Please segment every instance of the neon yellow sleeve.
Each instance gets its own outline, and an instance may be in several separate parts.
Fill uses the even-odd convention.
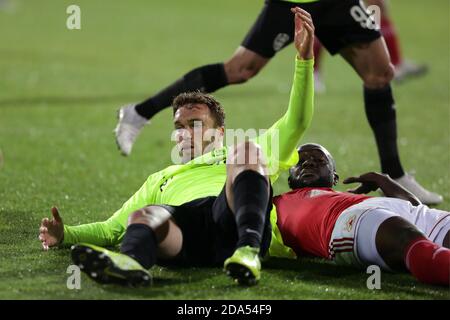
[[[314,59],[306,60],[301,60],[296,57],[294,78],[287,112],[269,129],[263,134],[257,137],[256,142],[261,145],[268,162],[271,179],[275,180],[281,171],[286,170],[298,162],[298,156],[296,149],[300,141],[311,122],[314,109],[314,80],[313,73]]]
[[[64,226],[64,235],[63,246],[68,246],[77,243],[83,242],[101,246],[113,246],[120,243],[124,235],[127,224],[128,216],[133,212],[148,205],[156,202],[156,192],[159,187],[157,184],[160,178],[160,173],[155,173],[149,177],[139,190],[117,211],[108,219],[102,222],[98,222],[76,226]]]

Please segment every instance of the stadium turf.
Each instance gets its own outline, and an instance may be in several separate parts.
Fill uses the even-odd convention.
[[[153,288],[137,289],[98,285],[83,275],[80,290],[69,290],[66,285],[68,267],[71,263],[68,249],[41,251],[37,237],[40,220],[50,214],[50,206],[58,205],[65,223],[73,225],[106,219],[141,185],[149,174],[168,165],[170,160],[171,111],[167,110],[156,116],[153,122],[143,133],[129,158],[120,157],[111,132],[116,123],[116,110],[122,104],[143,99],[195,66],[220,61],[230,56],[255,18],[263,1],[168,1],[160,0],[120,1],[80,0],[82,29],[70,31],[66,27],[66,8],[73,1],[59,0],[23,1],[1,0],[0,5],[0,251],[0,299],[450,299],[450,289],[422,285],[407,274],[382,274],[381,290],[369,290],[366,286],[367,274],[363,271],[334,266],[322,260],[274,261],[265,264],[261,282],[257,287],[241,288],[235,285],[218,269],[168,269],[155,267],[152,271],[156,278]],[[445,201],[439,208],[450,210],[449,53],[449,1],[436,0],[429,4],[421,0],[392,1],[392,13],[400,33],[405,56],[427,63],[431,71],[426,77],[394,86],[399,123],[399,144],[404,165],[425,186],[444,195]],[[324,66],[327,94],[317,95],[313,123],[304,140],[322,143],[335,155],[341,178],[379,169],[374,140],[364,115],[361,82],[340,57],[327,57]],[[278,55],[258,77],[241,86],[231,86],[216,94],[227,109],[227,128],[266,128],[281,116],[286,108],[293,69],[294,48],[289,47]],[[276,194],[287,190],[286,174],[275,185]]]

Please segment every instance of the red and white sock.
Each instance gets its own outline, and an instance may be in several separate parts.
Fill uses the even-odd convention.
[[[407,267],[413,276],[414,276],[420,281],[428,284],[443,285],[449,286],[450,282],[450,250],[436,244],[424,237],[419,237],[412,241],[407,247],[405,257],[405,262]]]
[[[386,17],[381,17],[381,32],[386,42],[387,47],[391,58],[391,61],[396,67],[402,63],[402,59],[399,42],[395,28],[390,19]]]

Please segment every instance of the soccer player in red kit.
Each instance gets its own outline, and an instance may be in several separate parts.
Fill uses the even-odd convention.
[[[273,201],[277,211],[277,224],[284,244],[293,249],[297,256],[310,255],[330,259],[339,264],[360,266],[377,265],[386,270],[393,271],[408,271],[420,281],[429,284],[449,285],[450,271],[450,233],[450,212],[430,208],[420,203],[417,198],[386,175],[371,173],[345,179],[344,183],[360,182],[360,186],[348,192],[339,192],[332,189],[338,181],[334,159],[324,147],[316,144],[305,144],[299,148],[299,163],[290,169],[289,184],[292,191],[275,197]],[[382,190],[386,197],[369,197],[364,194],[378,189]]]

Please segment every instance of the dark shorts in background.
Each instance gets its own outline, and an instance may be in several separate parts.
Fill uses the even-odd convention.
[[[316,35],[331,54],[336,54],[342,49],[352,44],[359,43],[367,43],[379,38],[381,35],[379,31],[373,28],[371,23],[366,24],[363,16],[357,14],[362,12],[366,19],[368,16],[362,8],[359,0],[323,0],[311,3],[295,3],[284,1],[271,1],[266,1],[266,2],[256,21],[242,43],[242,46],[267,58],[271,58],[281,49],[293,42],[294,34],[294,17],[290,10],[293,7],[298,6],[304,9],[310,13],[314,22]],[[357,16],[360,21],[355,21],[355,16]],[[355,6],[359,7],[362,10],[358,10]]]
[[[226,199],[225,188],[222,191],[218,197],[208,197],[197,199],[179,206],[162,206],[170,212],[176,223],[181,230],[183,235],[183,243],[181,253],[174,259],[161,261],[157,263],[162,265],[189,266],[222,266],[224,261],[234,253],[238,239],[237,228],[234,215],[228,206]],[[271,235],[270,212],[272,208],[272,188],[271,188],[270,200],[267,207],[265,224],[260,251],[261,256],[265,255],[270,245]]]

